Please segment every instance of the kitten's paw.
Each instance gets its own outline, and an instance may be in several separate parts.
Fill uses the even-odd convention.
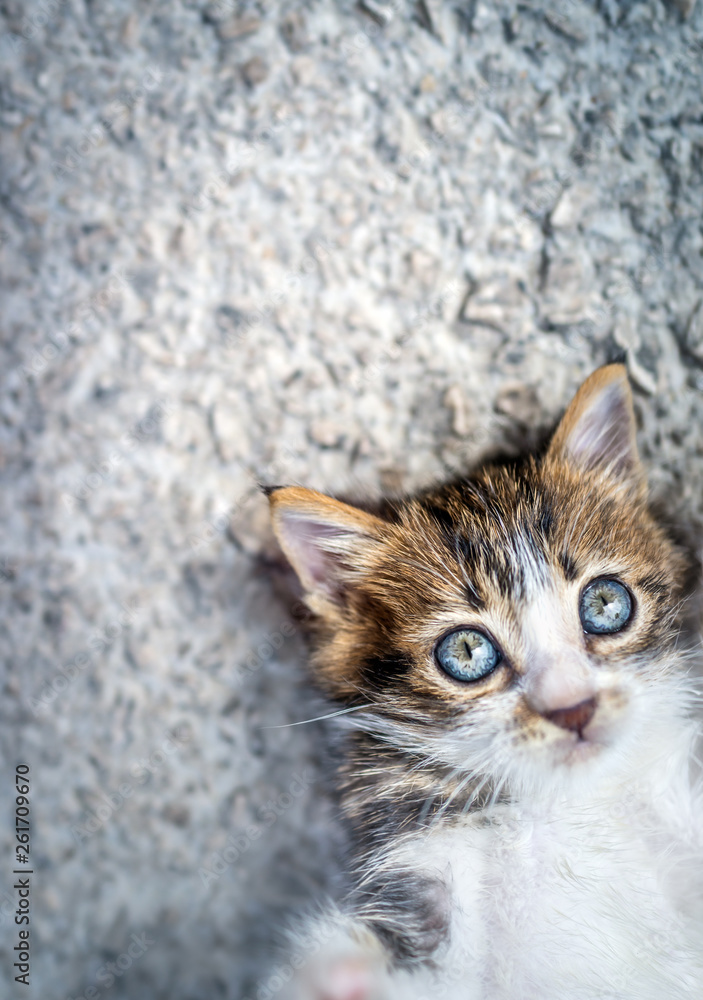
[[[347,926],[327,929],[324,934],[326,943],[312,957],[302,949],[298,952],[297,971],[290,985],[290,1000],[391,1000],[390,986],[386,954],[377,938],[364,929]],[[316,933],[321,934],[323,927]]]
[[[389,1000],[386,975],[383,969],[358,957],[341,959],[331,963],[326,963],[313,970],[300,982],[298,996],[302,1000]]]
[[[326,970],[325,982],[320,982],[319,1000],[372,1000],[375,990],[375,980],[377,976],[371,968],[360,958],[351,958],[339,961]]]

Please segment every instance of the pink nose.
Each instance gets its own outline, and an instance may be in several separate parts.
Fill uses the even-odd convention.
[[[563,729],[577,733],[582,737],[583,731],[593,718],[597,705],[596,698],[591,697],[571,707],[544,712],[544,717]]]

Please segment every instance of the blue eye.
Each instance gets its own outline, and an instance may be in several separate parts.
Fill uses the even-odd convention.
[[[633,610],[633,603],[630,593],[624,585],[615,580],[605,578],[592,581],[582,593],[580,607],[580,617],[585,632],[596,634],[610,634],[620,631],[630,620]]]
[[[467,628],[461,628],[443,637],[436,647],[435,654],[438,664],[450,676],[460,681],[470,682],[484,678],[495,668],[502,658],[500,653],[492,642],[481,632]]]

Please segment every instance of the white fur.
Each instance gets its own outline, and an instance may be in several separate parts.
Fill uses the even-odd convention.
[[[445,817],[426,832],[389,845],[371,867],[406,870],[435,877],[446,889],[451,916],[449,937],[434,957],[436,967],[409,972],[384,970],[379,963],[379,945],[348,915],[331,917],[325,934],[334,936],[334,956],[328,949],[308,960],[288,994],[296,1000],[574,1000],[680,1000],[703,997],[703,803],[691,774],[697,729],[684,721],[685,682],[667,677],[632,680],[627,688],[629,709],[617,740],[598,749],[593,758],[561,758],[558,733],[550,744],[519,755],[508,747],[503,762],[495,746],[482,749],[499,770],[512,757],[511,790],[519,792],[517,804],[498,804],[451,822]],[[359,980],[337,976],[334,992],[325,992],[324,962],[343,969],[345,961],[366,963],[372,985],[359,993]]]
[[[435,872],[448,886],[452,906],[451,936],[436,973],[421,973],[412,988],[407,984],[388,997],[444,997],[451,1000],[591,1000],[600,997],[654,1000],[703,997],[703,812],[682,779],[687,770],[680,736],[673,734],[672,760],[647,761],[638,781],[614,781],[590,796],[562,797],[548,805],[494,806],[490,826],[466,820],[459,828],[438,830],[393,850],[394,859],[418,871]]]
[[[582,631],[575,607],[578,601],[566,602],[562,594],[553,589],[542,587],[536,599],[527,605],[521,625],[527,666],[522,678],[522,687],[530,703],[540,712],[570,707],[597,694],[598,680],[582,642]]]

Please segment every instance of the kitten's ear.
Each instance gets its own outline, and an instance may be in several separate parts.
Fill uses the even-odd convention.
[[[296,487],[279,487],[268,491],[274,530],[281,546],[306,591],[342,603],[346,589],[357,574],[370,550],[377,547],[386,524],[377,517],[312,490]]]
[[[625,367],[619,363],[599,368],[583,383],[568,408],[554,435],[547,454],[549,458],[567,461],[588,471],[599,470],[613,478],[640,486],[644,485],[644,472],[639,459],[636,442],[636,428],[630,388]]]

